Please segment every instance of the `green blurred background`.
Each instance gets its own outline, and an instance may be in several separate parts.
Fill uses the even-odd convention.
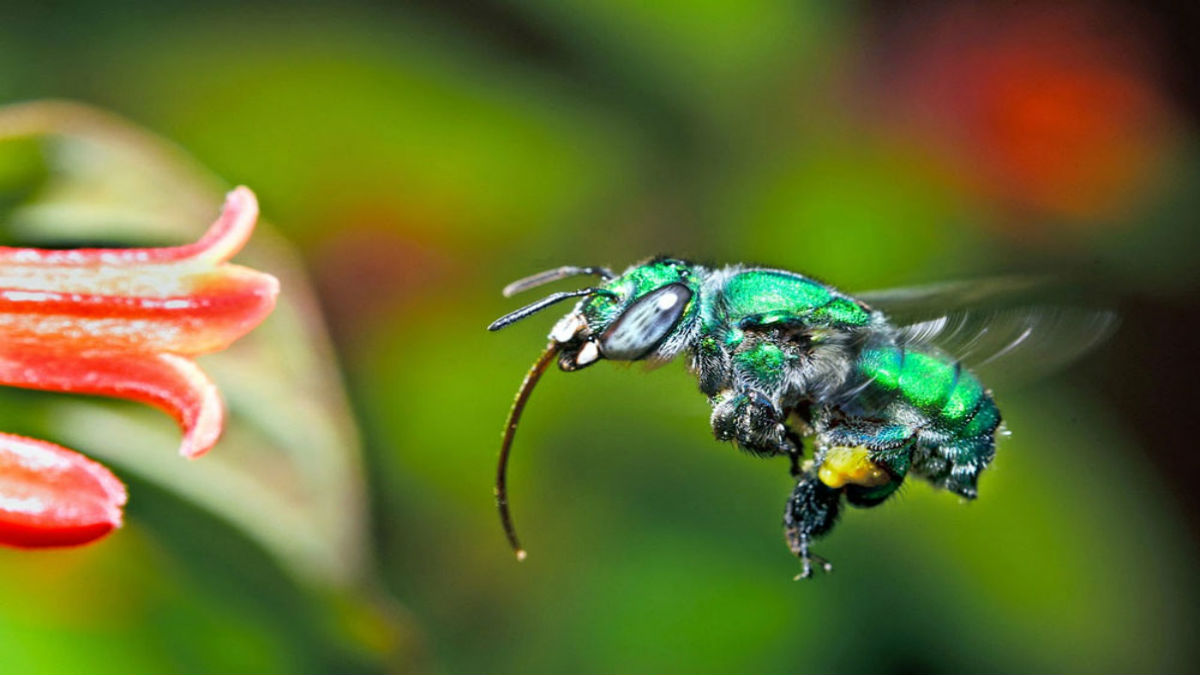
[[[0,210],[7,244],[157,243],[195,238],[220,201],[202,170],[257,191],[268,222],[242,260],[283,277],[286,303],[242,351],[202,361],[222,383],[235,417],[225,443],[196,464],[172,456],[178,433],[161,414],[74,397],[3,391],[3,429],[49,438],[103,458],[131,487],[126,528],[93,547],[57,552],[0,551],[0,672],[809,672],[1187,671],[1198,664],[1196,559],[1200,514],[1195,433],[1200,165],[1199,11],[1183,3],[690,2],[424,1],[397,6],[373,2],[39,3],[5,7],[0,24],[0,103],[62,97],[110,110],[167,141],[126,138],[119,121],[72,126],[82,110],[28,109],[37,133],[0,142]],[[837,563],[837,573],[799,584],[778,523],[791,484],[784,461],[757,461],[711,439],[705,401],[680,363],[653,371],[607,365],[571,376],[551,372],[533,398],[516,445],[510,490],[530,559],[516,564],[497,524],[491,486],[500,431],[515,389],[554,318],[543,315],[493,335],[482,328],[517,304],[498,295],[506,281],[559,264],[626,265],[660,252],[717,263],[754,262],[807,272],[854,291],[1008,272],[1050,272],[1075,278],[1123,313],[1119,333],[1065,373],[995,392],[1010,428],[973,504],[915,483],[881,509],[851,512],[817,550]]]

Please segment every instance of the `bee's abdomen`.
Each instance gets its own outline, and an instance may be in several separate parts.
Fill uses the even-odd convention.
[[[872,381],[876,388],[893,392],[942,427],[955,429],[967,427],[980,410],[981,405],[990,399],[978,379],[956,362],[949,362],[927,354],[907,350],[901,347],[864,348],[857,364],[861,374]]]
[[[977,476],[994,456],[996,431],[1001,421],[999,411],[992,398],[977,378],[958,363],[896,346],[863,349],[858,362],[858,369],[861,375],[871,380],[874,393],[913,412],[923,422],[913,430],[912,470],[934,483],[967,497],[975,497]]]

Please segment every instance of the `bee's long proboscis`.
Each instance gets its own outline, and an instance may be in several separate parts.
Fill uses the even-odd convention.
[[[507,538],[518,560],[524,560],[527,554],[521,546],[515,530],[508,504],[507,491],[507,466],[516,429],[525,406],[534,388],[542,375],[552,362],[561,348],[557,342],[551,342],[527,373],[517,393],[505,427],[498,463],[495,492],[500,518]]]

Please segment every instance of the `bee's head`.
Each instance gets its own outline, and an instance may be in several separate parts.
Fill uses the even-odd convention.
[[[587,274],[599,276],[603,282],[600,286],[553,294],[502,317],[489,326],[489,330],[497,330],[569,298],[582,298],[573,310],[556,324],[549,335],[551,342],[530,369],[519,389],[505,429],[497,472],[496,491],[497,503],[506,534],[519,560],[526,557],[516,535],[508,508],[506,482],[506,473],[509,454],[522,411],[540,377],[556,357],[562,370],[573,371],[587,366],[602,358],[626,361],[648,360],[665,361],[674,357],[686,346],[696,331],[700,289],[699,268],[678,260],[655,259],[628,269],[620,277],[602,267],[561,267],[514,282],[503,290],[505,296],[568,277]]]
[[[549,336],[558,354],[558,362],[561,370],[572,371],[588,366],[601,358],[620,361],[640,361],[663,362],[674,358],[687,344],[697,322],[700,286],[696,267],[683,261],[659,258],[630,268],[618,277],[605,269],[566,267],[542,273],[510,284],[504,291],[508,295],[551,281],[578,274],[598,274],[604,282],[601,286],[571,292],[557,293],[499,319],[490,326],[489,330],[496,330],[560,301],[573,297],[583,297],[573,310],[555,325]]]

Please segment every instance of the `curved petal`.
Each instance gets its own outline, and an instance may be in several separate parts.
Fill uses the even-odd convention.
[[[117,397],[146,403],[162,409],[173,417],[184,431],[180,454],[193,459],[207,452],[217,442],[223,427],[223,406],[216,386],[194,362],[184,357],[168,354],[65,354],[32,350],[24,351],[6,350],[0,357],[0,384],[43,390]]]
[[[253,232],[258,216],[258,204],[254,193],[246,186],[238,186],[227,194],[221,214],[200,239],[193,244],[170,248],[148,249],[154,263],[190,259],[195,259],[213,265],[227,261],[243,248]]]
[[[164,297],[94,294],[72,291],[32,289],[27,286],[16,288],[0,288],[0,344],[49,350],[80,352],[115,350],[149,352],[165,352],[194,355],[223,349],[259,324],[274,308],[279,287],[276,277],[235,265],[223,265],[218,268],[190,277],[188,294]],[[147,273],[137,280],[142,283],[152,282],[156,277],[169,284],[179,278],[166,273],[157,277]]]
[[[0,544],[31,548],[78,545],[96,540],[122,524],[122,507],[126,501],[125,488],[117,478],[104,467],[78,453],[48,442],[0,433]]]
[[[221,214],[198,241],[183,246],[133,249],[68,249],[64,250],[0,247],[0,264],[67,267],[116,266],[159,264],[195,260],[211,265],[216,265],[229,259],[243,247],[253,231],[258,215],[258,206],[254,193],[244,186],[239,186],[228,194]]]

